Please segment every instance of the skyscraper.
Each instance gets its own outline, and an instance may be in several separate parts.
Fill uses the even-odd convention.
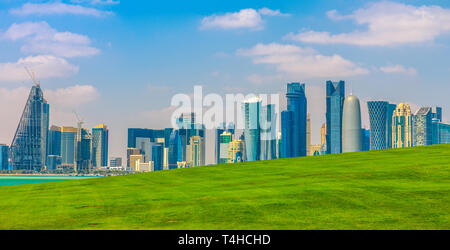
[[[72,127],[63,127],[65,126],[61,127],[61,151],[62,163],[60,164],[66,168],[74,168],[75,160],[75,148],[76,143],[77,129]]]
[[[178,130],[174,130],[171,135],[170,137],[169,144],[169,150],[168,155],[169,153],[168,159],[169,163],[168,164],[169,169],[174,169],[178,168],[178,162],[182,162],[182,144],[181,139],[179,135],[179,131]]]
[[[75,171],[79,173],[84,173],[84,174],[92,172],[92,136],[89,131],[81,127],[81,121],[78,126],[77,132],[75,152]]]
[[[295,83],[288,83],[286,96],[287,100],[287,110],[292,111],[293,119],[292,142],[292,157],[306,156],[307,148],[307,140],[306,136],[307,132],[307,101],[305,88],[305,84]]]
[[[9,166],[9,148],[8,146],[4,144],[0,144],[0,170],[8,170]]]
[[[47,150],[47,155],[57,155],[61,156],[61,141],[62,143],[61,134],[61,127],[55,126],[51,126],[48,136],[48,140],[47,141],[48,145]]]
[[[293,157],[292,149],[293,149],[292,145],[293,131],[293,123],[294,115],[293,111],[285,110],[287,111],[282,111],[281,116],[281,135],[280,158],[288,158]]]
[[[397,148],[412,147],[412,121],[411,110],[409,104],[405,103],[400,103],[396,108],[393,115],[393,133],[392,137],[393,141],[393,148]]]
[[[235,139],[229,144],[228,155],[228,163],[236,163],[244,161],[245,157],[245,143],[244,141],[239,139]]]
[[[108,165],[108,136],[109,132],[107,128],[104,124],[100,124],[92,129],[92,143],[93,167],[103,167]]]
[[[327,154],[333,154],[342,152],[342,126],[343,108],[345,97],[345,81],[336,82],[328,81],[326,83],[326,112],[327,134]]]
[[[164,147],[163,144],[157,143],[152,146],[152,159],[154,168],[152,169],[155,171],[159,171],[163,170],[163,151]]]
[[[388,133],[387,130],[388,118],[387,120],[388,112],[388,107],[389,103],[385,101],[368,101],[368,107],[370,123],[370,150],[382,150],[387,148],[387,137]]]
[[[440,122],[442,122],[442,108],[440,107],[434,107],[430,108],[432,109],[431,111],[432,115],[432,119],[436,119]]]
[[[420,146],[431,145],[432,143],[432,109],[428,107],[422,107],[416,112],[414,116],[413,129],[413,134],[414,136],[413,141],[413,145],[416,146]]]
[[[362,150],[362,140],[361,135],[362,137],[361,126],[361,120],[360,103],[358,98],[353,95],[349,95],[351,96],[346,97],[344,103],[343,112],[342,135],[342,152],[357,152]]]
[[[39,85],[37,85],[32,87],[11,145],[11,161],[12,165],[15,170],[27,170],[40,171],[44,169],[47,155],[47,142],[49,123],[49,106],[44,98],[43,93]]]
[[[327,141],[327,124],[325,123],[323,123],[321,127],[321,143],[323,151],[326,153],[327,149],[326,151],[327,142],[326,139]]]
[[[243,101],[242,106],[244,117],[244,132],[246,155],[246,161],[256,161],[260,159],[260,148],[261,150],[260,141],[260,121],[261,101],[258,97],[254,97],[247,100]]]
[[[393,113],[396,108],[396,106],[397,105],[388,103],[387,106],[387,110],[386,123],[387,121],[386,127],[387,125],[386,131],[387,135],[386,138],[387,142],[386,143],[386,148],[392,148],[392,123]]]
[[[369,151],[370,149],[370,130],[366,129],[362,129],[362,151]]]
[[[308,112],[307,117],[307,127],[306,131],[307,143],[307,156],[309,156],[313,155],[313,153],[315,152],[311,151],[311,122],[310,115]]]
[[[219,160],[218,164],[224,164],[228,163],[228,158],[229,160],[228,153],[229,147],[232,140],[233,140],[233,135],[229,132],[225,131],[220,135],[219,140],[219,145],[220,153]]]
[[[260,119],[261,129],[261,133],[260,137],[261,141],[261,150],[260,160],[267,160],[276,159],[276,138],[277,126],[276,122],[277,122],[276,116],[275,105],[269,104],[262,107]]]
[[[189,144],[190,150],[190,162],[192,167],[203,166],[205,165],[205,145],[204,138],[203,138],[199,136],[194,136],[190,138],[190,146]]]
[[[221,163],[220,162],[220,158],[225,154],[226,156],[228,152],[224,152],[223,155],[221,151],[220,141],[220,137],[223,133],[224,132],[230,132],[233,137],[235,133],[235,128],[234,123],[230,123],[227,125],[224,123],[223,123],[218,127],[216,128],[216,132],[215,137],[216,135],[215,142],[215,149],[216,163],[219,164],[223,164]]]
[[[127,151],[127,168],[132,168],[132,165],[131,164],[133,163],[131,157],[133,155],[141,155],[141,150],[136,148],[128,148]],[[144,158],[143,157],[141,161],[144,162]]]
[[[432,140],[433,144],[446,144],[450,143],[450,124],[440,122],[440,120],[436,118],[432,118]]]

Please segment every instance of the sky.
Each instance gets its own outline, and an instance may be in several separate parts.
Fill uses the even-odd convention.
[[[262,0],[246,1],[135,1],[101,0],[36,1],[0,0],[0,143],[10,144],[18,123],[32,83],[25,71],[24,65],[33,70],[40,82],[51,108],[51,125],[76,126],[75,110],[84,120],[87,129],[104,122],[110,129],[110,156],[126,157],[127,127],[162,128],[170,126],[171,98],[178,93],[192,94],[196,85],[203,86],[203,94],[214,93],[224,95],[229,93],[260,94],[285,93],[286,83],[294,81],[307,83],[308,110],[311,114],[312,143],[320,143],[320,126],[325,120],[325,80],[346,80],[348,94],[351,90],[361,101],[363,125],[369,127],[366,102],[370,100],[387,100],[393,103],[408,102],[414,111],[423,106],[443,106],[444,121],[450,122],[449,82],[450,78],[450,2],[445,0],[375,1],[341,0],[296,1],[266,1]],[[207,163],[212,163],[213,151],[211,138],[207,138]]]

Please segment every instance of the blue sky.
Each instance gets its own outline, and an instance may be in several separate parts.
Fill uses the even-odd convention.
[[[0,0],[0,115],[7,120],[0,125],[0,143],[10,143],[31,84],[23,69],[25,64],[35,71],[42,84],[52,108],[51,124],[75,126],[74,109],[83,116],[88,127],[104,122],[109,126],[111,135],[110,156],[125,156],[126,130],[130,126],[155,128],[169,126],[170,98],[177,93],[193,93],[193,85],[203,85],[206,93],[283,93],[287,81],[306,81],[312,122],[313,143],[318,143],[321,124],[324,120],[324,80],[345,80],[353,86],[354,93],[361,99],[364,113],[366,100],[383,99],[395,102],[408,102],[414,107],[439,105],[444,107],[444,118],[450,118],[448,93],[450,66],[448,58],[450,54],[450,1],[331,1],[111,1],[103,0],[41,1],[20,1]],[[367,116],[363,115],[363,124],[368,125]]]

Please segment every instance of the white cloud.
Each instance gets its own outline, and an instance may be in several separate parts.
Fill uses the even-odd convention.
[[[28,67],[34,71],[37,75],[37,79],[60,78],[69,76],[78,72],[79,67],[70,64],[64,59],[49,55],[41,55],[39,56],[31,56],[24,58],[19,59],[17,62],[11,63],[0,63],[0,82],[10,82],[25,81],[30,79],[25,70],[25,67]]]
[[[204,29],[218,28],[221,29],[229,29],[250,28],[255,30],[259,30],[263,28],[263,21],[262,16],[287,16],[287,14],[283,14],[278,10],[272,10],[267,8],[263,8],[258,10],[250,8],[246,9],[243,9],[238,12],[227,13],[223,15],[215,15],[204,17],[201,23],[201,28]]]
[[[89,37],[82,35],[69,32],[59,32],[51,27],[45,22],[25,22],[27,23],[15,24],[17,23],[12,24],[6,32],[1,35],[2,38],[14,41],[20,40],[24,40],[24,44],[21,48],[21,52],[32,54],[49,54],[57,56],[70,58],[74,57],[89,56],[95,55],[101,53],[98,49],[90,46],[91,42]]]
[[[115,5],[120,3],[120,1],[118,0],[117,1],[111,0],[92,0],[91,3],[94,4],[109,5]]]
[[[296,46],[273,43],[271,44],[258,44],[250,49],[241,49],[237,51],[237,55],[245,56],[253,58],[253,64],[263,64],[274,65],[278,72],[286,74],[293,77],[298,77],[302,79],[309,78],[343,77],[368,74],[370,72],[366,69],[358,66],[354,63],[345,59],[338,55],[327,56],[319,54],[318,52],[310,48],[303,48]]]
[[[84,7],[85,6],[67,4],[59,2],[52,2],[48,3],[42,3],[36,4],[30,3],[26,3],[19,8],[10,10],[11,14],[23,16],[34,15],[62,15],[66,14],[79,15],[99,17],[107,16],[112,14],[112,12],[106,11],[102,11],[94,8]],[[110,0],[106,1],[99,1],[97,0],[92,3],[101,3],[105,4],[115,2]]]
[[[87,104],[99,96],[96,89],[89,85],[76,85],[65,88],[54,90],[48,90],[44,89],[44,96],[50,105],[50,116],[51,124],[55,124],[72,126],[75,125],[75,120],[72,111],[79,106]],[[30,88],[22,87],[12,89],[0,88],[0,107],[8,107],[0,109],[0,117],[4,118],[0,124],[0,143],[10,144],[14,135],[24,107],[30,91]]]
[[[356,24],[367,26],[367,31],[356,30],[350,33],[332,34],[328,32],[307,31],[296,34],[291,33],[286,36],[287,39],[310,43],[329,44],[346,44],[364,46],[384,46],[432,41],[441,35],[450,32],[450,9],[446,9],[439,6],[421,6],[419,7],[386,1],[375,3],[371,3],[365,8],[359,9],[349,15],[339,15],[336,10],[328,11],[327,16],[332,20],[337,21],[346,19],[353,20]]]
[[[380,70],[385,73],[392,74],[400,74],[415,75],[417,74],[417,70],[416,69],[411,67],[409,68],[407,68],[401,65],[387,65],[389,66],[384,66],[380,67]]]

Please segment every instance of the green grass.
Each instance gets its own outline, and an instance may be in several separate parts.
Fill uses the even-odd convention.
[[[124,176],[4,187],[0,187],[0,229],[450,229],[450,145],[441,145],[395,150],[377,151],[247,163],[176,170]]]

